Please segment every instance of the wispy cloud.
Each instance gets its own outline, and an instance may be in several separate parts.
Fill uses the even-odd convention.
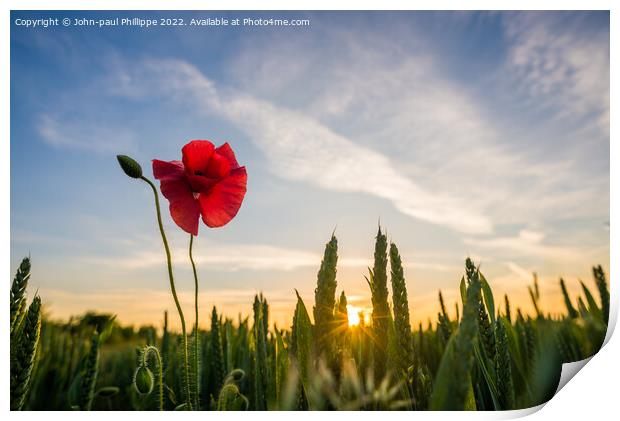
[[[530,271],[524,268],[515,262],[509,261],[510,262],[506,262],[506,265],[511,272],[520,278],[524,280],[526,280],[532,278],[532,275],[533,271]]]
[[[483,239],[477,238],[465,238],[463,243],[481,248],[487,250],[492,249],[497,251],[515,253],[521,256],[529,256],[544,259],[554,259],[559,260],[574,259],[582,255],[583,251],[576,248],[545,244],[545,235],[541,232],[523,229],[515,236],[507,236]]]
[[[189,63],[176,60],[145,61],[147,62],[118,70],[114,84],[114,93],[121,95],[137,96],[144,95],[168,95],[173,99],[188,102],[196,109],[224,117],[247,133],[249,137],[264,153],[274,174],[291,180],[304,182],[331,190],[366,193],[389,201],[404,214],[459,231],[471,233],[486,233],[492,230],[492,222],[470,203],[440,192],[427,190],[395,168],[394,163],[386,156],[368,147],[358,144],[304,113],[297,112],[225,87],[218,88],[214,82]]]
[[[199,266],[204,266],[214,270],[235,271],[244,269],[255,270],[276,270],[289,271],[305,267],[313,267],[319,265],[321,257],[317,254],[298,250],[276,247],[268,245],[257,245],[238,244],[234,245],[222,245],[205,247],[201,250],[200,255],[195,257],[195,263]],[[91,263],[134,270],[162,266],[164,262],[161,250],[152,250],[126,254],[121,256],[91,257],[84,258]],[[174,264],[187,267],[191,263],[184,253],[174,253]]]
[[[586,216],[605,208],[605,180],[582,168],[575,153],[564,153],[561,159],[543,148],[538,154],[526,148],[500,125],[490,105],[496,99],[487,91],[482,99],[469,86],[447,75],[432,43],[395,41],[396,31],[387,36],[318,26],[314,29],[333,40],[329,45],[317,44],[321,38],[256,37],[241,44],[237,58],[227,58],[232,73],[225,81],[212,79],[206,70],[183,60],[158,59],[126,62],[117,54],[107,63],[106,94],[138,100],[151,99],[170,101],[199,116],[216,116],[239,128],[261,150],[275,176],[335,191],[362,193],[388,201],[403,214],[466,234],[489,234],[502,224],[532,225],[561,214],[565,218]],[[505,66],[496,71],[511,75],[517,85],[527,86],[526,95],[551,101],[546,105],[559,113],[567,103],[580,114],[605,113],[608,91],[604,76],[609,67],[597,37],[586,36],[587,41],[571,42],[576,36],[545,27],[548,15],[532,18],[528,14],[506,16],[506,33],[510,42]],[[416,40],[425,37],[407,25],[397,39]],[[75,136],[57,136],[52,129],[49,139],[64,139],[64,144],[72,146]],[[596,49],[596,57],[591,63],[583,52]],[[313,63],[327,63],[319,76]],[[575,145],[564,144],[566,152],[574,149]]]
[[[536,136],[541,127],[527,127],[521,136],[502,124],[506,116],[502,114],[507,105],[494,91],[508,72],[501,64],[484,70],[487,84],[481,92],[446,70],[440,48],[414,25],[395,25],[383,36],[363,31],[322,28],[333,42],[325,45],[303,39],[261,39],[249,45],[230,66],[238,75],[236,83],[245,92],[300,111],[359,144],[380,151],[401,175],[412,180],[424,191],[439,197],[445,197],[458,206],[465,204],[484,220],[491,229],[503,224],[529,224],[557,216],[560,209],[565,217],[591,213],[601,202],[605,190],[604,179],[594,177],[577,162],[582,155],[573,153],[575,143],[562,142],[563,154],[549,153],[550,146],[541,145],[541,150],[534,151],[522,136]],[[319,75],[314,66],[316,62],[326,63]],[[511,88],[510,103],[521,98]],[[401,189],[401,201],[405,201],[404,196],[414,191]],[[442,205],[429,205],[427,209],[434,211]],[[284,75],[276,79],[273,74]]]
[[[266,271],[290,271],[302,268],[318,268],[323,255],[307,251],[261,244],[230,244],[226,245],[211,245],[201,248],[199,252],[195,252],[195,264],[213,270],[234,271],[243,270]],[[101,256],[85,256],[80,258],[88,263],[123,269],[134,270],[163,266],[165,262],[160,249],[135,252],[131,249],[121,255]],[[372,266],[372,259],[348,256],[341,256],[338,261],[338,267],[343,268],[360,268],[364,269]],[[457,268],[431,262],[410,262],[404,267],[443,272],[458,270]],[[183,267],[189,267],[190,263],[189,258],[180,250],[173,253],[173,264]]]
[[[103,153],[116,152],[120,150],[132,150],[135,142],[134,135],[130,132],[121,128],[104,126],[97,124],[84,124],[72,119],[64,118],[59,118],[50,114],[45,114],[40,116],[37,126],[38,131],[44,141],[56,148],[68,148],[82,150],[86,150],[98,153]]]
[[[590,117],[596,127],[606,136],[609,132],[609,32],[604,31],[588,32],[584,33],[583,21],[565,13],[548,14],[532,13],[510,14],[504,21],[507,36],[510,41],[507,71],[516,77],[519,85],[531,98],[534,106],[549,109],[560,118],[571,121],[577,118]]]

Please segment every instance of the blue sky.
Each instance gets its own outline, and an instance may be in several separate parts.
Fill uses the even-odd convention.
[[[576,292],[579,277],[589,283],[591,264],[609,265],[609,17],[607,12],[468,13],[464,12],[260,12],[78,12],[13,12],[11,19],[46,17],[226,17],[277,17],[310,19],[309,27],[53,28],[11,28],[11,268],[30,252],[33,260],[33,280],[53,317],[65,317],[91,308],[118,313],[120,321],[158,323],[164,309],[174,309],[168,291],[163,252],[155,223],[152,197],[144,184],[128,179],[119,169],[114,156],[120,152],[135,157],[151,176],[150,159],[179,160],[181,146],[191,139],[209,139],[218,144],[229,141],[248,172],[248,193],[238,216],[223,229],[202,228],[195,246],[201,280],[201,307],[205,310],[215,303],[231,315],[249,312],[252,294],[262,290],[272,303],[274,320],[288,325],[296,287],[311,304],[322,249],[335,226],[340,246],[339,284],[354,305],[367,308],[370,295],[363,277],[370,262],[378,219],[399,247],[404,261],[413,320],[425,320],[437,312],[437,289],[454,302],[465,256],[476,258],[498,294],[508,293],[528,312],[526,287],[531,271],[538,271],[548,311],[561,311],[557,281],[561,275]],[[191,305],[192,280],[187,261],[187,238],[165,214],[184,304]]]

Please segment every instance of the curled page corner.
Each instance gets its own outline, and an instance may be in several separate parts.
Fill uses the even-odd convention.
[[[497,419],[516,419],[525,417],[533,414],[537,412],[543,408],[547,403],[546,402],[539,405],[527,408],[497,412]]]
[[[554,396],[582,369],[593,357],[592,356],[585,359],[574,362],[562,364],[562,369],[560,379],[556,390]]]

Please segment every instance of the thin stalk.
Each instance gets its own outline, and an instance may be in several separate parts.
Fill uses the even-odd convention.
[[[148,184],[149,184],[152,189],[154,194],[157,217],[158,224],[165,250],[167,259],[167,266],[171,290],[181,321],[183,342],[184,354],[185,376],[186,390],[188,409],[192,409],[189,378],[189,365],[187,339],[186,325],[184,315],[177,296],[172,269],[171,258],[171,254],[165,233],[163,227],[159,199],[157,190],[154,184],[150,180],[143,176],[139,177]]]
[[[194,360],[195,378],[196,386],[195,395],[196,405],[198,405],[198,395],[199,373],[199,352],[198,329],[199,316],[198,307],[198,280],[197,273],[192,251],[193,251],[193,242],[194,236],[190,233],[189,256],[192,267],[194,279],[195,287],[195,293],[194,297],[195,305],[194,350]]]

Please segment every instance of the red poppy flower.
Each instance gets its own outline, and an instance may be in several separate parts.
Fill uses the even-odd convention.
[[[179,227],[185,231],[194,235],[198,234],[199,217],[202,216],[203,222],[210,227],[220,227],[226,224],[237,214],[246,192],[247,175],[245,167],[240,167],[230,146],[226,143],[217,148],[208,140],[193,140],[182,148],[182,161],[170,161],[152,160],[154,177],[159,180],[162,193],[170,203],[169,207],[172,218]]]

